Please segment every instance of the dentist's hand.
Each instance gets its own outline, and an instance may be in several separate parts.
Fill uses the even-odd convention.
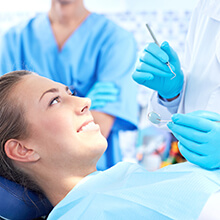
[[[164,98],[169,99],[176,97],[182,90],[183,84],[184,79],[180,64],[179,59],[176,53],[169,45],[166,41],[162,43],[161,47],[154,43],[150,43],[145,49],[141,55],[140,60],[139,60],[135,71],[132,76],[136,82],[154,90],[158,91],[159,95]],[[174,75],[166,64],[168,60],[173,71],[176,75],[176,77],[172,79]]]
[[[114,83],[108,82],[96,82],[92,87],[88,93],[87,93],[86,97],[90,98],[92,101],[91,108],[89,109],[94,109],[103,108],[107,103],[116,101],[118,100],[119,92],[118,88],[116,87]]]
[[[185,114],[175,114],[171,117],[173,122],[169,122],[167,125],[174,135],[179,141],[179,149],[182,155],[189,161],[202,167],[207,169],[211,169],[220,168],[220,123],[215,121],[220,121],[220,115],[216,113],[207,111],[196,111],[191,113]]]

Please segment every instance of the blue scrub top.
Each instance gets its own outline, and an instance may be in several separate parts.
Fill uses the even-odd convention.
[[[71,190],[62,201],[57,204],[49,215],[48,220],[85,220],[90,219],[97,220],[101,219],[108,220],[134,220],[152,219],[167,220],[176,219],[180,220],[193,219],[198,219],[203,208],[208,199],[212,194],[220,189],[220,170],[210,171],[202,169],[197,166],[187,162],[169,166],[151,173],[139,165],[125,162],[122,162],[105,171],[98,171],[89,175]]]
[[[24,69],[32,71],[66,85],[71,89],[75,89],[80,97],[84,97],[88,92],[94,83],[98,81],[103,82],[114,82],[120,91],[120,96],[117,102],[107,104],[105,107],[96,110],[115,116],[116,119],[108,139],[108,149],[98,163],[97,168],[103,170],[115,164],[122,159],[119,146],[118,134],[119,130],[131,130],[136,129],[138,118],[138,106],[136,97],[137,93],[137,85],[132,81],[131,75],[136,59],[137,52],[135,40],[131,34],[104,17],[105,16],[92,13],[87,18],[74,32],[68,39],[61,50],[59,50],[47,14],[40,14],[35,17],[12,28],[4,35],[0,47],[0,74],[2,75],[10,71]]]

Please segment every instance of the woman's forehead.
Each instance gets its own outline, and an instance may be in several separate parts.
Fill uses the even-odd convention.
[[[29,102],[29,104],[33,101],[40,98],[43,93],[47,90],[54,87],[59,87],[61,84],[53,81],[44,77],[34,74],[30,74],[32,75],[27,75],[23,77],[21,81],[15,86],[14,91],[12,91],[11,97],[17,98],[19,100],[17,101],[25,102]]]
[[[35,74],[30,74],[32,75],[27,75],[25,78],[25,79],[27,82],[27,83],[38,86],[40,85],[37,83],[43,84],[41,85],[55,84],[57,83],[49,79],[39,75]]]
[[[20,88],[23,91],[34,91],[43,92],[44,90],[54,86],[58,86],[60,84],[41,76],[34,74],[31,75],[28,75],[24,77],[20,84]]]

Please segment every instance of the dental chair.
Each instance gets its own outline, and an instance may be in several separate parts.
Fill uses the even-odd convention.
[[[51,204],[45,197],[43,198],[39,198],[39,196],[35,193],[34,192],[25,190],[22,186],[6,179],[0,176],[0,219],[13,220],[26,220],[41,219],[45,219],[45,215],[46,217],[52,209],[53,208]]]

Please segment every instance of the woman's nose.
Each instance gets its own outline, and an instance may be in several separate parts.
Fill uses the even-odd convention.
[[[91,106],[91,100],[89,98],[85,98],[77,97],[78,101],[78,103],[75,103],[77,106],[76,110],[78,114],[84,114],[89,111],[89,110]]]
[[[85,113],[87,110],[88,112],[91,106],[91,99],[87,98],[82,98],[84,99],[83,102],[84,100],[84,105],[81,110],[81,113]]]

